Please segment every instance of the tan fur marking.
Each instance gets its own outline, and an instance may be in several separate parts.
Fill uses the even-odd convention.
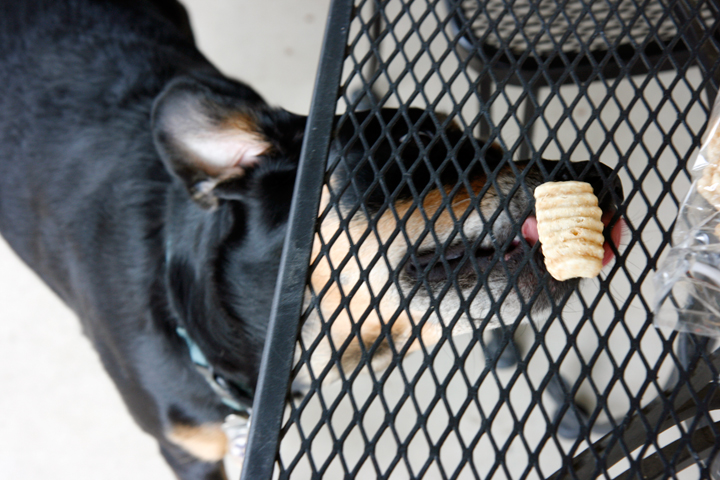
[[[262,134],[255,120],[250,114],[238,113],[225,119],[221,127],[232,131],[239,131],[244,138],[260,147],[264,147],[266,149],[260,154],[264,155],[270,152],[272,145],[268,139]]]
[[[452,216],[446,207],[434,222],[434,228],[437,233],[444,232],[450,232],[457,221],[469,207],[470,195],[465,188],[461,188],[451,199]],[[426,221],[419,209],[415,209],[407,219],[405,229],[410,239],[417,239],[426,226]],[[431,219],[442,206],[443,200],[443,195],[437,188],[427,194],[423,200],[423,209],[427,218]],[[386,212],[378,223],[378,229],[382,229],[386,234],[387,239],[398,227],[392,212]],[[397,204],[395,209],[399,218],[403,219],[407,217],[407,213],[414,205],[413,200],[406,200]],[[484,187],[484,182],[477,181],[470,183],[475,195]],[[448,187],[445,191],[445,197],[449,195],[452,189]],[[482,199],[481,206],[487,203],[486,199]]]
[[[342,357],[343,368],[348,372],[356,367],[360,357],[360,343],[352,328],[357,323],[362,343],[368,348],[379,338],[385,324],[392,320],[391,335],[396,352],[407,348],[406,353],[438,343],[443,330],[432,315],[422,326],[419,338],[411,338],[412,329],[423,317],[426,311],[400,311],[400,291],[394,284],[378,297],[410,245],[416,245],[427,223],[426,217],[430,219],[442,208],[434,223],[434,231],[440,241],[445,241],[470,205],[471,194],[464,188],[453,195],[451,207],[443,207],[443,197],[449,195],[450,187],[444,193],[434,190],[428,193],[423,201],[424,216],[418,208],[413,208],[413,200],[398,202],[393,211],[388,210],[377,220],[375,232],[371,231],[366,218],[361,215],[355,217],[346,231],[341,233],[330,246],[328,254],[318,258],[321,247],[320,234],[327,244],[340,228],[337,210],[326,216],[314,243],[312,257],[317,263],[312,273],[311,283],[315,292],[327,289],[320,299],[320,309],[325,320],[334,317],[330,330],[330,339],[323,339],[322,348],[318,348],[313,363],[317,366],[323,365],[333,352],[347,344]],[[341,284],[332,282],[332,272],[339,269],[353,245],[358,249],[357,257],[351,257],[339,272],[343,279]],[[480,202],[484,211],[496,207],[491,204],[496,197],[493,189]],[[374,369],[383,369],[391,359],[387,354],[372,360]],[[417,246],[435,246],[435,238],[429,233]],[[409,245],[403,235],[398,235],[391,241],[392,236],[402,223],[409,240]],[[329,193],[326,188],[321,199],[321,212],[329,204]],[[483,188],[484,180],[472,182],[473,196]],[[387,247],[386,257],[378,254],[381,244]],[[361,271],[367,272],[370,282],[362,282]],[[346,308],[340,308],[344,296],[349,297]],[[318,331],[318,326],[309,328],[307,333],[311,336],[310,330]],[[377,351],[389,352],[386,348]],[[369,308],[374,302],[378,306]]]
[[[256,123],[252,116],[246,113],[236,113],[224,119],[224,124],[227,128],[238,129],[243,130],[249,132],[258,132],[257,124]]]
[[[330,189],[338,191],[342,188],[333,178],[323,192],[320,211],[325,213],[313,246],[310,284],[316,296],[318,308],[312,310],[303,326],[302,339],[306,347],[320,339],[308,365],[303,366],[295,379],[299,386],[311,384],[310,369],[316,377],[340,356],[342,370],[348,373],[357,368],[363,349],[368,350],[391,322],[389,334],[375,350],[370,367],[377,371],[387,367],[394,351],[403,354],[435,345],[445,333],[457,334],[470,332],[474,322],[490,317],[491,325],[501,317],[505,323],[520,316],[519,302],[505,301],[499,311],[491,311],[493,304],[492,298],[501,295],[506,285],[489,283],[476,294],[465,310],[460,311],[462,303],[476,286],[450,288],[442,297],[432,301],[437,290],[429,291],[422,285],[403,310],[401,300],[411,292],[406,279],[403,284],[392,279],[408,249],[419,251],[438,249],[440,245],[456,243],[463,237],[472,242],[480,237],[485,227],[484,223],[501,207],[500,195],[508,195],[517,181],[511,169],[523,170],[527,165],[520,163],[505,167],[479,200],[479,210],[472,207],[472,201],[485,187],[485,179],[480,177],[469,184],[469,190],[463,184],[450,199],[453,188],[435,189],[423,198],[422,211],[409,200],[397,202],[392,209],[384,212],[371,224],[361,212],[350,219],[344,219],[340,205],[330,205]],[[507,229],[513,224],[512,216],[502,211],[494,221],[493,228]],[[338,378],[339,371],[334,366],[323,380],[327,384]],[[319,338],[324,326],[322,322],[330,322],[329,335]],[[449,333],[447,323],[458,316],[462,314]],[[527,202],[527,192],[518,191],[518,200]],[[311,302],[311,293],[309,288],[306,293],[306,307]],[[484,237],[482,243],[492,248],[490,237]],[[411,332],[419,326],[418,336],[413,337]],[[344,228],[342,220],[350,220]],[[430,231],[421,236],[428,225]],[[297,359],[301,352],[299,347],[296,352]]]
[[[177,445],[196,458],[203,461],[210,462],[216,462],[222,460],[227,452],[228,448],[228,441],[227,437],[221,428],[220,424],[207,424],[197,426],[175,425],[167,436],[168,440]]]

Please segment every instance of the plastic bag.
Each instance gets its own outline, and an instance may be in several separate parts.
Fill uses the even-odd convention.
[[[693,183],[688,194],[680,207],[673,234],[673,246],[655,274],[654,280],[655,286],[654,319],[656,326],[666,326],[681,331],[720,338],[720,101],[716,101],[702,146],[697,155],[692,170]]]

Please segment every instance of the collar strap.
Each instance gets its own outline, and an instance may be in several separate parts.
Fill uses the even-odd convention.
[[[219,396],[223,403],[237,412],[242,412],[250,415],[251,411],[253,395],[252,389],[245,385],[237,384],[230,382],[215,372],[200,348],[190,337],[185,328],[181,327],[176,327],[176,333],[186,342],[191,359],[197,370],[203,377],[216,394]]]

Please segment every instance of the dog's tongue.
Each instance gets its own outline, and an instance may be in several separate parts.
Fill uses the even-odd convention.
[[[622,240],[623,231],[625,228],[625,222],[623,218],[620,218],[613,227],[610,233],[610,238],[617,250]],[[613,258],[614,254],[607,240],[604,245],[604,251],[603,266],[607,265]],[[603,214],[602,220],[605,226],[607,227],[613,215],[610,211]]]
[[[539,240],[539,236],[537,226],[537,219],[533,216],[529,216],[523,224],[521,232],[523,236],[530,246],[532,246]]]

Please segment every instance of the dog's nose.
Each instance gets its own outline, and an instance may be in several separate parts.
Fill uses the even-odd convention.
[[[592,185],[595,194],[598,198],[600,208],[605,212],[615,212],[618,208],[618,203],[624,199],[622,185],[617,175],[613,175],[613,169],[597,161],[590,161],[574,162],[570,163],[547,160],[542,159],[543,166],[548,173],[552,175],[552,181],[567,181],[576,180],[586,182]],[[557,164],[561,164],[559,168]]]

